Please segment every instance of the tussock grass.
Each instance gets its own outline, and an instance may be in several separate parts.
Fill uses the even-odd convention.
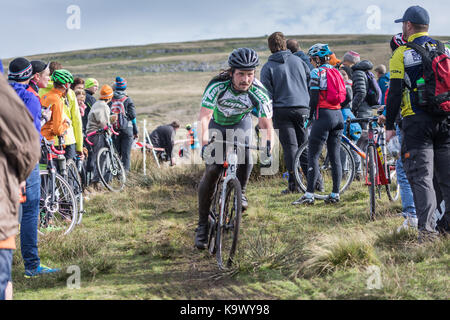
[[[372,265],[379,265],[380,262],[377,256],[371,240],[367,235],[361,232],[357,232],[352,234],[342,234],[324,235],[314,243],[307,249],[308,259],[303,263],[295,274],[297,276],[301,275],[308,277],[320,276],[332,273],[338,270],[362,267],[366,267]]]
[[[239,272],[248,273],[256,273],[260,271],[271,270],[275,270],[286,274],[290,272],[304,260],[304,243],[302,240],[293,238],[280,230],[272,230],[264,225],[261,229],[253,230],[247,233],[242,241],[244,244],[240,249],[237,258],[238,264],[237,268]]]

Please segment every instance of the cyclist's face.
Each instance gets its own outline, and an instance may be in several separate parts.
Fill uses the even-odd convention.
[[[234,88],[240,91],[248,91],[254,80],[255,74],[255,70],[242,70],[236,69],[233,74],[232,77],[232,81]]]
[[[40,88],[46,88],[50,79],[50,73],[49,68],[46,68],[45,70],[38,74],[37,81],[37,86]]]

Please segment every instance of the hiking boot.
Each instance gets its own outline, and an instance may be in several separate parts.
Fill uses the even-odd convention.
[[[242,211],[244,211],[248,209],[248,200],[245,194],[242,194]]]
[[[195,247],[198,249],[203,250],[207,248],[208,242],[208,224],[199,224],[196,230],[195,241]]]
[[[437,232],[432,232],[425,230],[419,230],[418,236],[418,240],[419,244],[423,244],[429,242],[433,242],[437,240],[438,238],[439,233]]]
[[[40,266],[33,270],[25,270],[25,278],[30,278],[44,274],[55,273],[60,272],[61,270],[57,268],[50,268],[45,266],[41,264]]]
[[[335,196],[332,196],[331,194],[327,196],[328,197],[324,199],[324,202],[327,204],[335,204],[339,202],[340,202],[340,197],[339,195]]]
[[[304,204],[309,205],[313,205],[315,200],[314,201],[314,197],[308,197],[305,195],[302,196],[302,197],[292,203],[292,205],[299,205]]]

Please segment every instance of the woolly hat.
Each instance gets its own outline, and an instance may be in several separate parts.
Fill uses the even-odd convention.
[[[100,90],[100,99],[109,99],[113,97],[113,89],[108,85],[103,85]]]
[[[33,69],[31,63],[26,59],[22,57],[12,60],[9,66],[8,75],[8,79],[13,81],[22,82],[28,80],[32,77],[33,71]]]
[[[86,78],[85,85],[85,89],[86,89],[96,86],[98,87],[99,85],[98,81],[96,79],[92,78],[88,78],[87,80]]]
[[[119,75],[118,77],[117,75],[115,84],[114,86],[116,90],[125,90],[127,88],[127,84],[126,80],[122,78]]]
[[[349,51],[345,53],[342,59],[342,61],[347,61],[355,64],[359,62],[360,62],[360,54],[354,51]]]
[[[45,62],[37,60],[33,60],[35,61],[31,61],[31,64],[33,68],[33,75],[37,73],[39,73],[45,70],[48,66]]]

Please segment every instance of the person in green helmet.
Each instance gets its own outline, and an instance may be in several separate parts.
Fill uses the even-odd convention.
[[[51,112],[51,119],[41,128],[41,133],[48,141],[55,141],[56,136],[64,136],[70,127],[71,123],[69,119],[64,114],[64,100],[70,87],[70,84],[73,83],[73,77],[71,73],[64,69],[60,69],[53,72],[51,79],[55,87],[41,97],[41,103],[43,108],[50,108]]]

